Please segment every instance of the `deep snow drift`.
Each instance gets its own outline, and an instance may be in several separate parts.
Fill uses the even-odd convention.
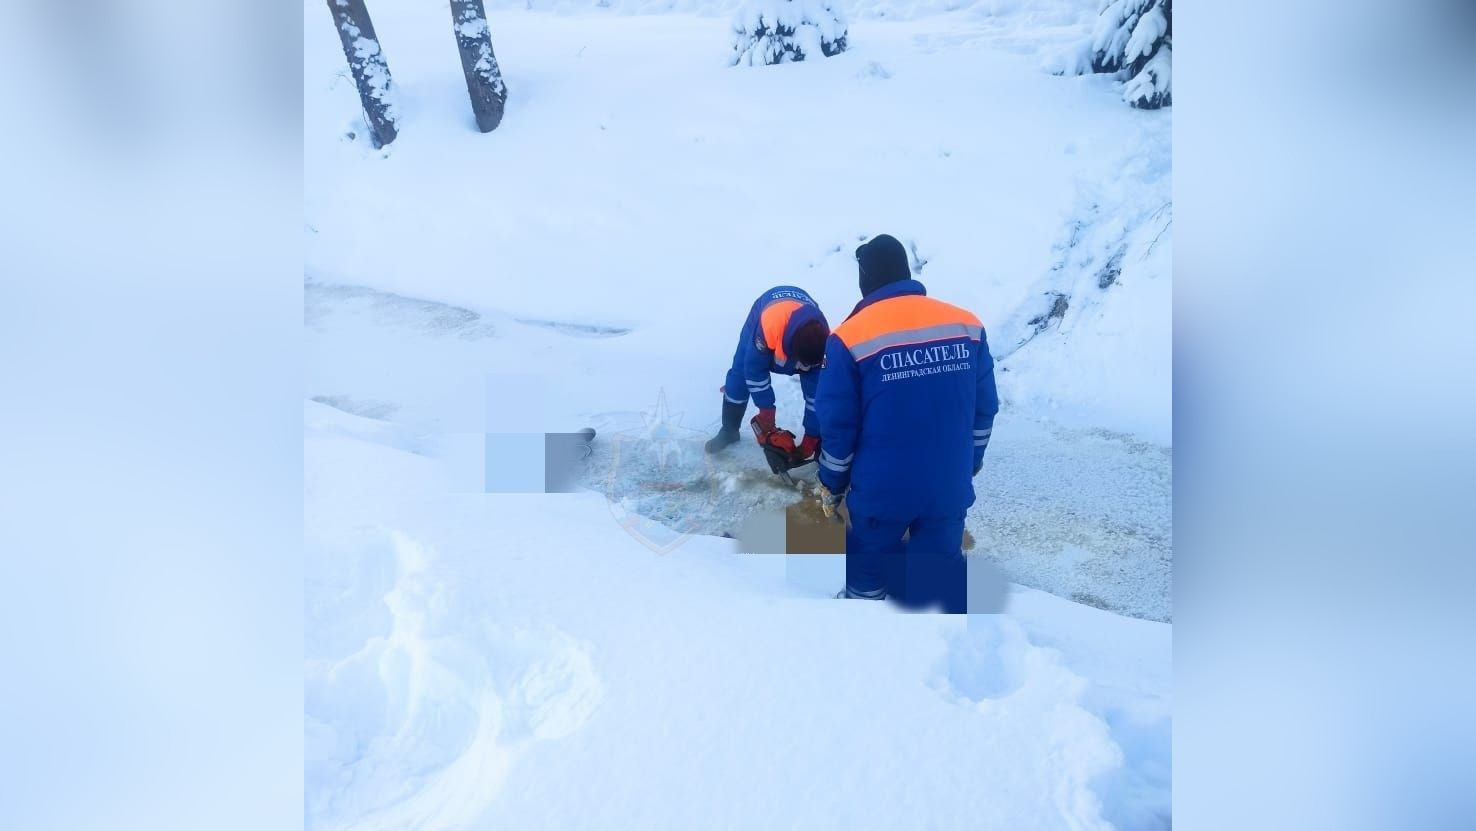
[[[600,494],[492,496],[464,492],[448,446],[401,436],[393,426],[309,401],[306,444],[308,533],[307,819],[309,827],[358,829],[555,828],[969,827],[1026,829],[1168,826],[1170,629],[1020,588],[1008,616],[900,616],[883,604],[821,600],[789,576],[783,555],[735,556],[730,541],[698,536],[662,557],[619,528]]]
[[[1169,630],[1171,538],[1169,113],[1131,111],[1105,77],[1052,78],[1041,60],[1089,30],[1094,3],[986,4],[931,17],[927,4],[854,4],[845,54],[776,67],[727,67],[729,16],[625,15],[565,4],[560,15],[499,10],[488,16],[509,92],[506,120],[492,135],[475,132],[444,6],[382,0],[370,8],[401,97],[401,138],[383,152],[370,149],[339,48],[320,3],[305,3],[308,644],[308,823],[316,828],[912,825],[1018,828],[1166,827],[1169,808]],[[959,620],[897,615],[884,607],[820,600],[840,579],[836,558],[741,557],[718,537],[752,513],[805,497],[768,477],[750,443],[719,461],[683,451],[658,460],[640,452],[654,426],[694,448],[716,427],[720,384],[744,310],[761,289],[783,282],[805,286],[837,323],[857,300],[852,248],[880,231],[903,238],[930,293],[976,311],[989,330],[1004,404],[968,523],[976,556],[991,558],[1018,586],[1008,615]],[[484,434],[577,430],[599,428],[582,495],[484,495]],[[781,424],[798,426],[798,385],[777,382]]]

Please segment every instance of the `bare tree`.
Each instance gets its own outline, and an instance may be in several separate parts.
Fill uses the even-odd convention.
[[[378,148],[391,143],[397,136],[397,116],[393,101],[393,91],[390,73],[363,0],[327,0],[348,63],[357,87],[374,146]]]
[[[502,119],[507,92],[492,46],[489,29],[482,0],[450,0],[454,29],[474,116],[481,132],[489,132],[496,128]]]

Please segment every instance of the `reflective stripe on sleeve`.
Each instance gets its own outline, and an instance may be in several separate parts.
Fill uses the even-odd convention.
[[[820,451],[820,464],[833,471],[838,472],[844,472],[848,470],[854,457],[854,452],[846,457],[840,458],[834,456],[828,452],[822,447]]]

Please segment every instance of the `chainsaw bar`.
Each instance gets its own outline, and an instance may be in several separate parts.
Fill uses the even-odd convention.
[[[813,463],[815,458],[803,459],[797,459],[775,448],[766,445],[761,447],[772,472],[777,475],[786,483],[792,485],[797,484],[789,471]]]

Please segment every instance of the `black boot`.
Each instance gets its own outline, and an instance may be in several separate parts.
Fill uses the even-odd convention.
[[[747,406],[747,402],[739,403],[734,403],[724,398],[722,412],[722,426],[716,435],[706,443],[705,448],[708,454],[716,453],[738,441],[741,422]]]

